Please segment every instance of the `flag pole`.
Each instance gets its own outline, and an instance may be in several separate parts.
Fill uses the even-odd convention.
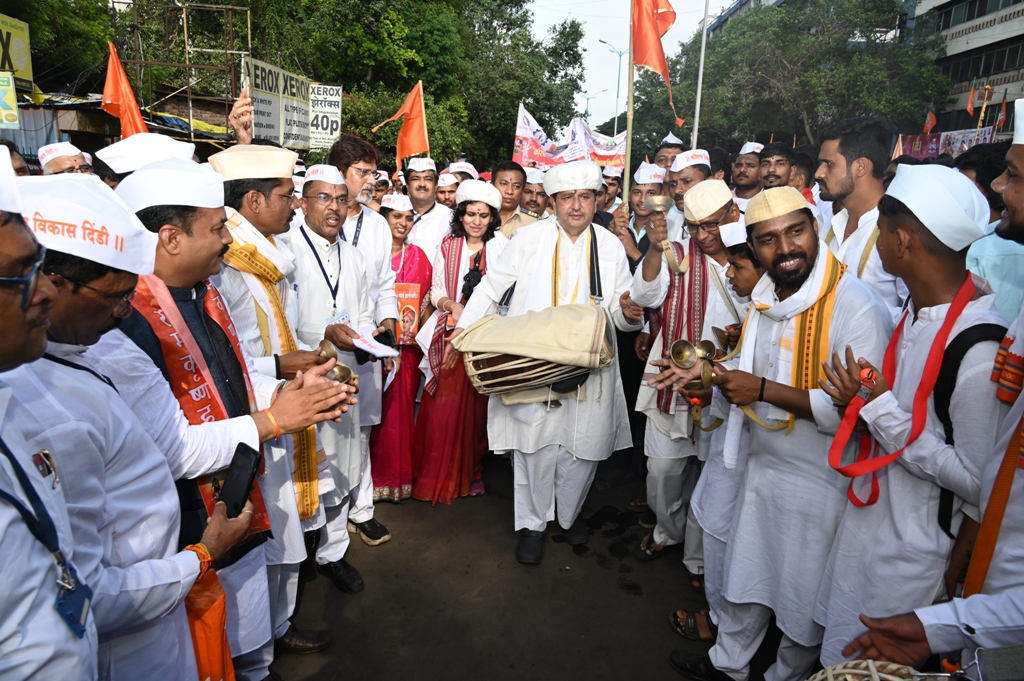
[[[634,81],[635,77],[634,56],[634,43],[633,39],[635,15],[635,2],[630,2],[629,49],[627,95],[627,114],[625,162],[621,182],[624,203],[628,214],[629,206],[629,191],[631,167],[632,138],[634,114]]]
[[[701,104],[702,86],[705,58],[707,31],[707,26],[709,15],[709,6],[710,0],[705,0],[705,4],[704,17],[702,27],[702,36],[698,75],[698,79],[695,104],[694,122],[691,143],[691,149],[697,149],[699,120]]]
[[[983,105],[981,110],[974,140],[974,145],[977,145],[980,135],[980,131],[984,123],[986,111],[992,89],[991,85],[985,85],[985,93],[983,101]]]

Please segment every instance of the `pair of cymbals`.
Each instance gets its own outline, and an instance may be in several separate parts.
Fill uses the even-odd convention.
[[[343,383],[349,383],[358,387],[358,377],[352,369],[344,363],[337,361],[336,365],[324,376],[329,379]],[[338,360],[338,352],[336,346],[328,340],[324,338],[319,345],[319,355],[325,358]]]
[[[675,365],[683,369],[693,368],[699,360],[714,361],[717,349],[711,340],[702,340],[695,345],[684,339],[679,339],[670,345],[670,357]]]

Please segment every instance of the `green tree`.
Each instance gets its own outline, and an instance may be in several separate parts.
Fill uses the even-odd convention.
[[[718,144],[734,149],[743,139],[796,136],[814,144],[825,127],[839,120],[856,115],[881,115],[900,128],[918,126],[930,102],[940,107],[948,101],[951,84],[940,72],[933,60],[943,54],[943,40],[927,17],[919,17],[914,30],[905,28],[906,4],[901,0],[791,0],[780,6],[756,5],[729,21],[720,34],[708,40],[698,144],[705,147]],[[634,127],[641,135],[634,137],[634,149],[649,149],[672,126],[664,84],[654,74],[646,74],[637,81]],[[685,139],[691,131],[700,45],[699,32],[669,60],[677,108],[688,124],[676,134]],[[611,128],[611,121],[598,129]]]
[[[105,0],[0,0],[0,13],[25,22],[29,24],[34,81],[43,91],[76,94],[95,90],[97,86],[102,88],[108,51],[107,42],[113,38],[112,16],[109,3]]]

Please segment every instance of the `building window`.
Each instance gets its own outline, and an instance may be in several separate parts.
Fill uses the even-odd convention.
[[[942,73],[956,83],[970,81],[979,77],[984,78],[1015,70],[1024,66],[1021,62],[1024,51],[1024,35],[1016,37],[986,46],[977,50],[960,54],[940,60],[939,66]]]
[[[940,30],[945,30],[989,14],[997,12],[1013,5],[1018,4],[1024,0],[966,0],[939,10],[937,16],[937,25]]]

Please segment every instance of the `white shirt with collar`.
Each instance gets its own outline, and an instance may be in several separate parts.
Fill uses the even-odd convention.
[[[31,532],[18,511],[8,502],[0,500],[0,614],[0,681],[19,681],[30,678],[93,681],[97,678],[97,637],[94,614],[87,616],[85,637],[79,639],[55,610],[60,574],[52,554]],[[55,526],[62,553],[75,566],[78,559],[62,490],[64,479],[61,469],[42,476],[31,457],[45,446],[36,439],[55,422],[70,420],[70,416],[54,398],[49,389],[35,382],[15,393],[11,386],[0,375],[0,436],[30,480]],[[14,497],[31,513],[31,506],[7,457],[0,455],[0,488]]]
[[[414,224],[408,236],[408,243],[418,246],[433,263],[436,251],[444,237],[450,233],[453,211],[440,203],[436,202],[423,216],[414,212]]]
[[[874,208],[862,215],[854,232],[847,238],[845,234],[849,218],[849,212],[847,208],[832,217],[830,229],[823,238],[837,258],[847,266],[850,272],[870,286],[880,295],[895,317],[899,312],[910,293],[902,280],[886,272],[874,244],[868,244],[877,225],[879,214],[878,209]],[[866,252],[868,257],[861,271],[861,263]]]
[[[76,567],[93,590],[92,611],[101,640],[98,663],[106,678],[150,678],[183,679],[197,674],[184,601],[201,570],[195,552],[178,552],[179,522],[179,498],[166,460],[129,407],[113,387],[104,382],[82,355],[85,347],[50,343],[46,354],[74,365],[70,366],[45,358],[5,375],[15,392],[27,392],[35,382],[47,386],[70,418],[51,420],[34,441],[52,452],[61,475],[75,546]]]
[[[374,325],[373,310],[367,279],[364,255],[356,248],[338,238],[332,244],[305,226],[279,238],[282,247],[290,248],[296,259],[296,268],[287,280],[298,298],[297,335],[299,340],[314,348],[323,339],[329,318],[346,314],[353,330]],[[317,430],[327,456],[338,492],[343,496],[359,484],[362,467],[359,426],[362,420],[362,411],[367,408],[366,394],[374,392],[368,387],[364,389],[364,374],[360,372],[360,390],[358,404],[352,405],[339,423],[329,421],[318,425]],[[339,361],[359,372],[359,367],[352,352],[339,352]],[[360,366],[378,365],[374,361]],[[337,294],[331,294],[336,285]]]

